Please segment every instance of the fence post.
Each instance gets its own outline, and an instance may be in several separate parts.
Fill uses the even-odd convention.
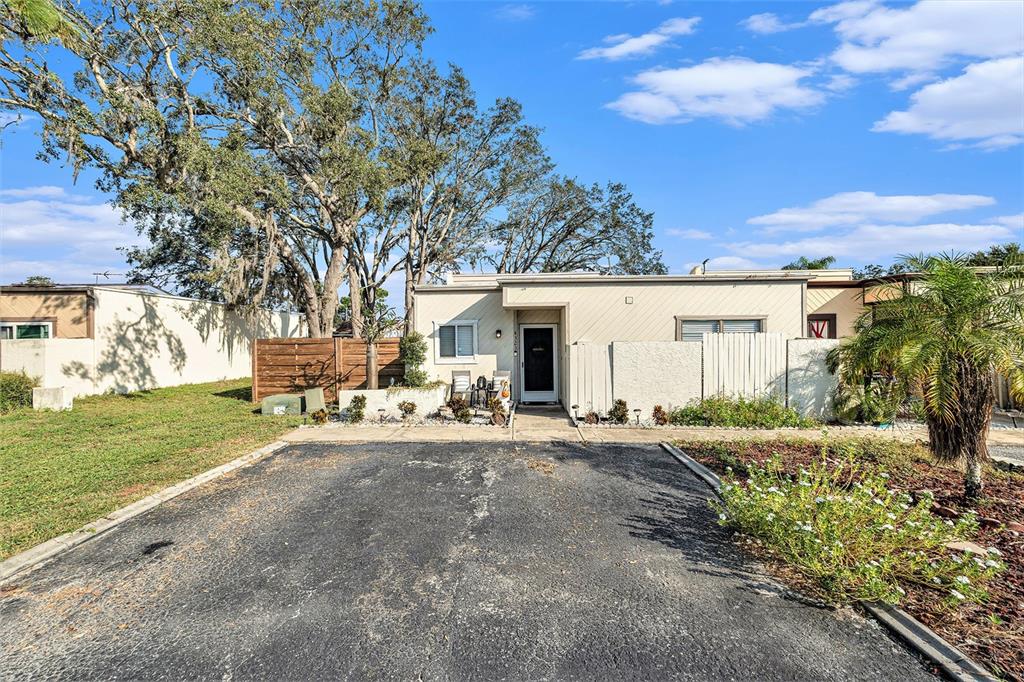
[[[253,337],[251,345],[251,369],[252,375],[251,400],[253,403],[258,402],[258,378],[257,380],[258,373],[257,352],[259,339]]]
[[[343,365],[341,361],[341,357],[343,352],[343,337],[333,337],[334,347],[334,375],[335,401],[340,405],[340,393],[341,387],[340,374],[340,370]]]

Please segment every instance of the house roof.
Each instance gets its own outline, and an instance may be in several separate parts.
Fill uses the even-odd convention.
[[[837,270],[746,270],[714,271],[701,274],[651,275],[607,275],[589,272],[549,273],[452,273],[448,274],[446,283],[415,286],[417,291],[451,291],[496,290],[506,285],[525,284],[563,284],[586,283],[619,284],[668,283],[691,283],[755,281],[775,282],[780,281],[811,282],[853,282],[851,269]]]

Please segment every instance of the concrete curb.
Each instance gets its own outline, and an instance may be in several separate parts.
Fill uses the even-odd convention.
[[[666,442],[661,442],[660,445],[664,449],[678,461],[687,467],[699,478],[704,481],[719,498],[721,498],[721,479],[713,472],[695,460],[691,458],[678,448]]]
[[[169,500],[237,469],[250,465],[290,444],[283,441],[276,441],[268,445],[141,499],[129,505],[116,510],[78,529],[51,539],[0,562],[0,585],[13,578],[29,572],[59,555]]]
[[[921,656],[935,665],[950,679],[965,682],[994,682],[999,679],[903,610],[888,604],[860,601],[859,604],[878,621],[906,643]]]
[[[960,682],[991,682],[999,679],[983,667],[968,657],[929,628],[898,607],[882,603],[859,601],[859,605],[892,633],[907,644],[911,650],[940,669],[947,678]],[[661,446],[678,461],[688,467],[696,476],[702,480],[720,497],[721,479],[714,473],[673,445],[662,441]]]

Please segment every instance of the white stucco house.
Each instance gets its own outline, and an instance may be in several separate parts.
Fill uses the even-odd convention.
[[[63,388],[74,397],[113,391],[122,393],[160,387],[246,377],[251,373],[251,346],[254,338],[304,336],[305,326],[301,313],[263,310],[244,314],[224,304],[172,295],[151,287],[128,285],[68,285],[34,286],[0,286],[0,371],[23,371],[39,379],[43,388]]]
[[[670,356],[675,369],[688,362],[677,355],[692,344],[673,342],[700,342],[706,333],[774,336],[784,339],[834,339],[848,335],[862,309],[864,283],[854,280],[852,270],[778,271],[724,271],[702,274],[654,276],[606,276],[589,273],[451,274],[445,283],[417,286],[414,295],[413,327],[427,338],[430,350],[426,368],[432,377],[450,382],[454,370],[469,370],[473,377],[490,377],[495,370],[512,371],[514,396],[519,402],[556,402],[568,407],[584,402],[581,385],[591,369],[592,357],[580,349],[617,349],[618,382],[626,382],[626,366],[635,366],[628,372],[648,375]],[[664,358],[635,359],[634,354],[669,353]],[[698,348],[696,364],[699,375],[702,361]],[[627,346],[635,343],[668,345]]]

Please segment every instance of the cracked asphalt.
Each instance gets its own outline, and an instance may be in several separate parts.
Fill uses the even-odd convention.
[[[59,557],[0,591],[0,678],[151,679],[613,679],[774,680],[933,679],[920,662],[869,620],[801,602],[744,560],[707,505],[708,490],[657,446],[454,443],[450,444],[297,445],[173,500]]]

